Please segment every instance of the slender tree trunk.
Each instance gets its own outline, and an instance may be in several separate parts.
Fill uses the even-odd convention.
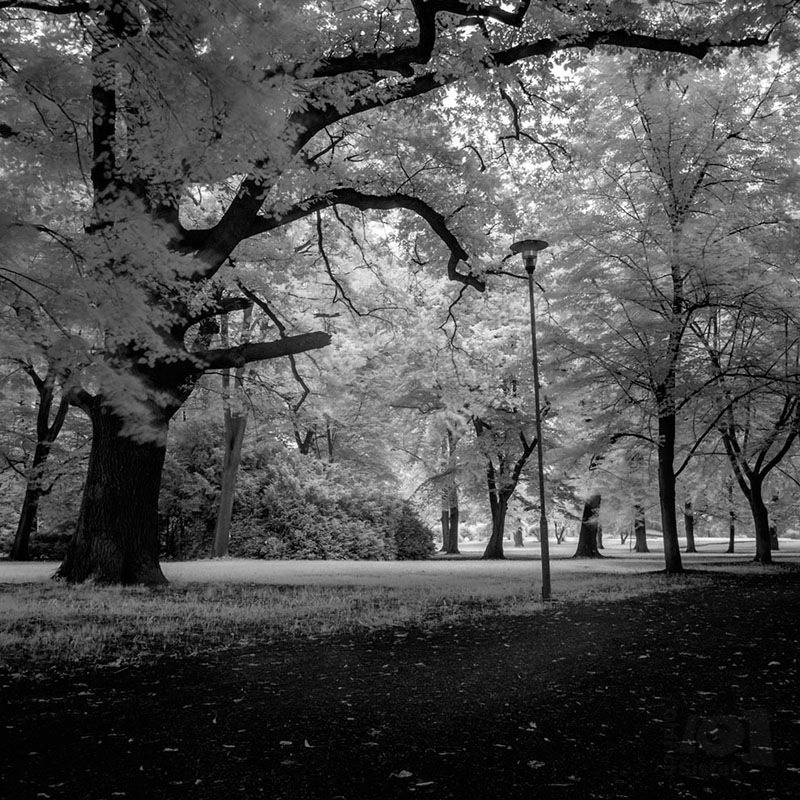
[[[693,508],[691,500],[686,500],[684,506],[684,522],[687,546],[685,552],[688,553],[697,553],[694,532],[694,517]]]
[[[483,555],[484,559],[504,559],[503,543],[508,502],[510,496],[502,492],[498,492],[492,496],[490,501],[492,514],[492,533]]]
[[[579,533],[578,543],[574,558],[603,558],[598,549],[597,530],[600,523],[600,511],[602,498],[600,493],[595,493],[586,498]]]
[[[441,517],[442,539],[442,545],[441,552],[448,554],[460,554],[458,543],[459,539],[459,509],[457,501],[453,502],[447,494],[443,498],[443,505]]]
[[[777,530],[777,526],[774,524],[770,524],[769,531],[770,529],[770,546],[772,551],[779,551],[779,542]]]
[[[51,363],[44,378],[39,377],[32,365],[28,365],[26,370],[33,381],[39,395],[36,426],[37,442],[31,467],[27,476],[27,485],[13,545],[9,556],[10,560],[24,561],[29,559],[29,546],[32,533],[36,530],[39,501],[45,492],[42,483],[44,467],[49,457],[52,447],[62,428],[70,406],[68,399],[62,388],[62,396],[52,422],[50,417],[56,389],[56,370]]]
[[[442,441],[442,454],[446,476],[446,483],[442,495],[442,552],[449,554],[459,554],[459,492],[456,477],[456,452],[457,438],[450,429]]]
[[[42,474],[42,469],[47,460],[51,448],[50,444],[39,442],[35,449],[31,470],[28,474],[26,489],[13,545],[9,556],[9,560],[25,561],[29,559],[29,544],[32,533],[36,530],[39,501],[43,493],[41,482]]]
[[[221,481],[220,497],[212,550],[212,557],[223,557],[227,555],[230,537],[230,531],[238,470],[240,465],[244,435],[246,430],[247,416],[243,413],[235,412],[228,408],[225,412],[224,450]]]
[[[634,532],[635,542],[634,551],[641,553],[650,553],[647,541],[646,522],[644,507],[640,504],[634,505]]]
[[[524,547],[523,531],[521,526],[517,526],[514,531],[513,537],[514,547],[516,548],[520,548]]]
[[[85,582],[156,585],[167,583],[159,564],[158,496],[166,448],[168,415],[153,412],[146,438],[140,431],[126,432],[124,421],[98,396],[87,410],[91,418],[93,435],[84,495],[76,531],[56,576],[71,583]]]
[[[231,380],[231,368],[224,368],[222,372],[222,384],[224,399],[224,448],[220,496],[212,549],[212,557],[223,557],[227,555],[229,546],[231,521],[235,496],[236,481],[241,459],[242,449],[247,420],[246,408],[243,401],[244,388],[243,381],[245,368],[241,366],[236,369]],[[250,339],[252,307],[243,309],[241,343],[246,344]],[[221,319],[220,338],[223,347],[229,346],[229,324],[227,314]]]
[[[660,505],[664,545],[665,567],[667,573],[679,573],[683,571],[679,544],[676,505],[676,484],[674,472],[674,455],[676,426],[674,413],[662,413],[658,421],[659,435],[658,458],[658,470]]]
[[[729,481],[727,484],[727,489],[729,509],[729,537],[727,553],[735,553],[735,523],[736,517],[733,505],[733,482]]]
[[[454,489],[455,494],[455,498],[451,500],[448,513],[448,537],[446,553],[451,554],[459,554],[459,518],[460,516],[457,495],[457,489]]]
[[[735,513],[732,509],[729,513],[729,538],[728,542],[727,553],[735,553]]]
[[[752,472],[750,476],[748,498],[754,522],[756,545],[755,562],[767,564],[772,564],[769,516],[768,510],[763,498],[763,488],[761,480]]]

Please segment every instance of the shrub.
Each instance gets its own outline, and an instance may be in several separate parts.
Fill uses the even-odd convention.
[[[238,476],[229,551],[232,556],[255,558],[352,559],[412,559],[429,557],[434,551],[433,532],[425,526],[409,503],[398,499],[386,486],[367,487],[363,476],[343,464],[328,464],[273,443],[244,450]],[[162,519],[162,552],[173,557],[193,558],[210,552],[219,492],[220,450],[209,443],[220,433],[198,423],[190,423],[180,428],[166,461],[160,504]]]

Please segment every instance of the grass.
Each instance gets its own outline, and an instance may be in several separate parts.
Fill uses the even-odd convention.
[[[508,593],[500,583],[494,590],[473,591],[468,584],[449,584],[445,587],[317,586],[281,586],[238,584],[189,584],[152,591],[138,588],[71,586],[37,583],[3,587],[0,593],[0,663],[10,672],[28,674],[53,669],[86,666],[117,666],[140,663],[160,657],[194,654],[285,636],[313,637],[394,627],[444,625],[492,614],[523,614],[543,612],[543,603],[534,592]],[[657,575],[582,575],[560,590],[561,601],[614,600],[653,592],[679,590],[688,582]]]
[[[149,662],[157,658],[197,654],[283,637],[315,637],[396,627],[433,627],[498,615],[546,613],[554,606],[542,604],[539,594],[539,565],[528,555],[499,562],[437,558],[427,562],[294,562],[208,561],[163,565],[172,583],[159,589],[61,585],[47,580],[56,565],[0,563],[0,670],[7,674],[28,675],[86,667],[106,667]],[[552,564],[554,595],[559,603],[609,601],[681,589],[713,580],[708,572],[669,577],[658,573],[660,558],[630,558],[620,549],[613,559],[585,561],[556,556]],[[684,564],[695,569],[746,571],[759,568],[746,561],[711,553]],[[800,548],[781,557],[796,561]]]

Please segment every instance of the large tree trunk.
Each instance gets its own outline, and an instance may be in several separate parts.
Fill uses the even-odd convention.
[[[595,493],[586,498],[581,523],[577,548],[573,558],[602,558],[603,556],[599,553],[597,532],[600,521],[601,493]]]
[[[675,414],[663,414],[658,421],[659,435],[658,458],[658,470],[660,505],[662,523],[665,563],[666,573],[679,573],[683,571],[679,544],[676,505],[676,484],[674,472],[675,426]]]
[[[693,508],[691,500],[686,500],[684,507],[684,520],[686,540],[686,553],[697,553],[694,535],[694,517]]]
[[[87,409],[92,423],[93,436],[83,500],[76,531],[56,576],[72,583],[86,582],[154,585],[167,583],[159,565],[158,496],[165,453],[168,418],[163,412],[151,415],[147,431],[126,431],[124,420],[99,398],[95,398]]]
[[[645,553],[650,552],[647,541],[646,523],[644,507],[637,503],[634,507],[634,531],[635,541],[634,552]]]

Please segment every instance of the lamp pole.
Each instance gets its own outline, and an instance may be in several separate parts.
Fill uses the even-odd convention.
[[[513,243],[510,248],[513,253],[521,253],[528,278],[528,286],[532,351],[532,362],[534,382],[535,424],[537,443],[537,454],[539,485],[540,517],[539,527],[542,570],[542,601],[550,601],[551,595],[548,526],[546,511],[543,458],[543,450],[539,377],[539,368],[536,329],[534,294],[534,273],[537,261],[538,252],[550,246],[544,240],[528,239]]]

